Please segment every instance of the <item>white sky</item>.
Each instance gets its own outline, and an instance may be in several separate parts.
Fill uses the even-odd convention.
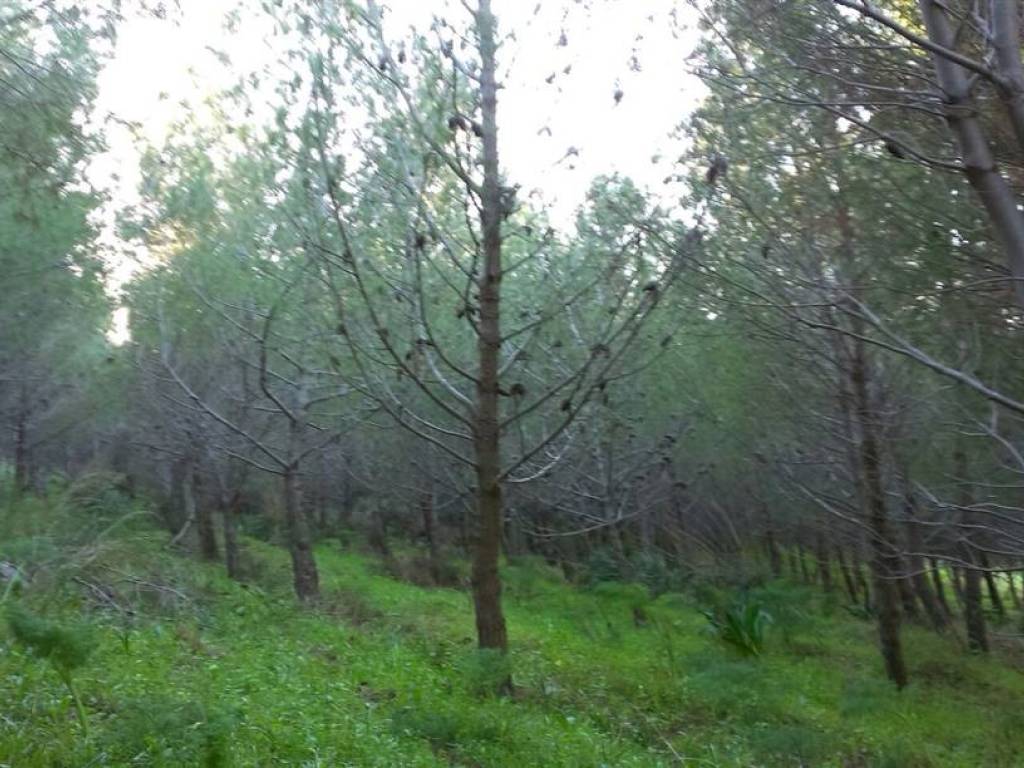
[[[501,34],[514,33],[516,39],[507,41],[499,54],[506,73],[499,99],[499,128],[503,166],[511,182],[522,184],[523,190],[539,189],[557,221],[567,222],[596,175],[616,172],[627,175],[656,193],[664,193],[663,179],[673,171],[682,147],[669,136],[701,98],[700,84],[686,72],[685,61],[697,37],[687,4],[681,0],[545,0],[534,17],[535,0],[494,0]],[[259,69],[276,58],[268,39],[269,21],[256,12],[245,17],[241,29],[232,35],[223,30],[223,19],[238,0],[182,0],[176,22],[149,18],[130,19],[121,28],[114,57],[100,76],[97,112],[140,124],[142,137],[159,146],[170,124],[183,113],[182,101],[200,110],[203,100],[234,84],[240,74]],[[138,199],[138,149],[129,129],[113,122],[106,127],[109,151],[92,164],[92,182],[111,191],[111,202],[105,214],[112,269],[111,282],[115,289],[135,272],[146,254],[134,253],[114,236],[112,224],[115,210]],[[433,12],[443,16],[446,0],[384,0],[390,33],[397,35],[412,24],[425,31]],[[225,50],[233,66],[226,68],[209,49]],[[578,157],[564,158],[570,146],[580,151]],[[613,95],[618,87],[624,94],[617,107]],[[679,25],[672,23],[672,8],[677,8]],[[635,52],[639,72],[629,65]],[[557,44],[564,29],[567,45]],[[554,83],[545,82],[551,73],[558,73]],[[561,73],[570,64],[571,74]]]

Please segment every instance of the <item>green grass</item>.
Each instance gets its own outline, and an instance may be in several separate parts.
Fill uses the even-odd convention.
[[[1024,680],[1003,661],[964,657],[949,640],[912,628],[905,633],[913,683],[899,694],[882,679],[872,626],[837,611],[826,612],[811,592],[772,583],[760,597],[777,617],[761,658],[743,658],[715,639],[691,597],[670,593],[646,605],[647,625],[636,627],[632,610],[638,598],[634,587],[572,588],[545,565],[529,560],[504,569],[515,695],[501,698],[488,693],[506,672],[502,661],[474,651],[471,598],[460,590],[423,588],[389,579],[374,559],[325,541],[317,550],[325,600],[315,609],[298,608],[290,594],[287,554],[269,545],[249,540],[250,555],[263,566],[255,582],[245,587],[225,579],[221,568],[169,554],[160,545],[167,538],[141,527],[71,556],[60,577],[42,578],[20,598],[51,619],[72,622],[87,618],[100,645],[75,678],[93,728],[87,740],[75,726],[69,697],[52,670],[16,645],[5,628],[0,639],[0,765],[24,768],[39,766],[810,766],[861,767],[1014,766],[1024,764],[1024,716],[1018,714]],[[113,605],[135,606],[136,615],[126,616]]]

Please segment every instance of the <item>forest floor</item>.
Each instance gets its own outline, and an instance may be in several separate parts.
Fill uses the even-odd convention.
[[[514,694],[500,697],[490,693],[508,669],[502,659],[474,651],[471,601],[464,589],[419,587],[390,577],[379,561],[349,542],[327,541],[317,548],[324,600],[315,608],[298,607],[290,593],[289,556],[279,548],[252,539],[245,542],[254,576],[246,586],[228,580],[222,567],[166,551],[166,535],[142,525],[108,535],[69,554],[41,533],[0,540],[0,560],[50,562],[15,599],[61,622],[86,622],[98,646],[76,677],[91,729],[84,738],[63,685],[49,665],[21,650],[7,630],[0,630],[0,766],[495,766],[822,766],[914,768],[1024,766],[1024,675],[1006,650],[989,659],[966,657],[954,641],[911,626],[906,635],[912,685],[898,693],[882,677],[871,622],[857,618],[807,588],[773,582],[756,593],[775,618],[765,651],[757,658],[741,658],[713,637],[692,593],[665,594],[641,607],[646,620],[637,625],[633,608],[646,599],[636,586],[608,583],[587,590],[567,585],[557,571],[530,559],[504,568]]]

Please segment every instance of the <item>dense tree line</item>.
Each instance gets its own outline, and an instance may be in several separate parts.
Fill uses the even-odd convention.
[[[0,252],[6,297],[0,310],[0,411],[9,437],[2,446],[19,488],[41,487],[49,471],[115,470],[157,503],[170,536],[245,579],[241,532],[278,538],[290,550],[296,596],[319,599],[315,542],[356,527],[387,558],[393,536],[422,542],[428,579],[443,583],[449,558],[468,555],[480,647],[507,649],[499,570],[500,554],[541,554],[575,580],[584,566],[639,580],[652,570],[745,582],[774,575],[812,582],[876,620],[887,675],[900,687],[907,683],[900,623],[921,622],[986,652],[989,619],[1019,609],[1024,432],[1020,343],[1024,232],[1020,209],[1023,86],[1018,3],[717,0],[695,3],[703,40],[688,61],[707,89],[701,106],[679,126],[689,148],[666,181],[678,202],[668,207],[625,177],[595,178],[572,226],[559,228],[504,164],[500,80],[513,45],[487,0],[412,34],[396,34],[379,4],[274,3],[278,59],[221,96],[214,125],[183,116],[164,146],[144,147],[142,204],[122,212],[122,237],[144,244],[158,262],[126,287],[132,341],[116,348],[103,340],[110,309],[90,215],[102,201],[81,182],[82,165],[101,146],[83,127],[111,17],[88,18],[69,7],[20,5],[0,19]]]

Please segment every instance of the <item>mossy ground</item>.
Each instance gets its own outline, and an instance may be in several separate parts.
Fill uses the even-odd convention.
[[[855,618],[804,588],[773,582],[758,595],[777,618],[762,658],[741,659],[716,641],[690,595],[668,593],[644,607],[647,622],[637,627],[632,607],[644,597],[635,586],[610,584],[588,591],[565,584],[559,573],[536,561],[517,562],[504,568],[515,694],[503,697],[490,694],[507,662],[473,650],[472,603],[464,590],[415,587],[388,577],[376,559],[331,539],[317,547],[324,598],[317,607],[299,607],[291,596],[287,553],[266,543],[246,542],[261,571],[247,586],[229,581],[220,567],[166,552],[161,534],[137,526],[77,552],[64,568],[55,567],[18,598],[46,616],[93,622],[100,646],[77,679],[93,728],[89,740],[82,739],[65,690],[51,670],[0,634],[0,765],[16,768],[51,766],[790,766],[992,767],[1024,765],[1023,678],[1004,653],[989,659],[966,657],[953,640],[911,627],[905,634],[913,684],[899,693],[882,678],[872,624]]]

